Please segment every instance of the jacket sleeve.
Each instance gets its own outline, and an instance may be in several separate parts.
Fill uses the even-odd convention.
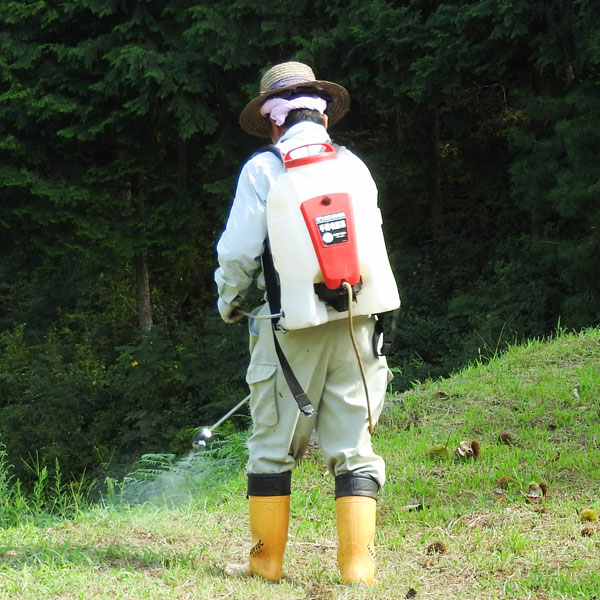
[[[273,179],[271,164],[272,160],[261,155],[247,162],[241,170],[226,227],[217,244],[218,267],[214,275],[221,304],[231,304],[239,298],[243,299],[261,263],[261,258],[267,233],[266,210],[266,201]]]

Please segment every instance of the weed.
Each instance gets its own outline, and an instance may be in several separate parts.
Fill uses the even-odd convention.
[[[53,521],[73,517],[91,506],[90,495],[94,485],[83,478],[67,484],[63,483],[59,464],[56,460],[53,478],[49,478],[47,466],[41,466],[38,460],[27,466],[35,472],[33,490],[28,494],[23,491],[20,481],[14,477],[12,467],[8,462],[5,447],[0,443],[0,527],[5,528],[19,526],[29,522],[39,525]]]

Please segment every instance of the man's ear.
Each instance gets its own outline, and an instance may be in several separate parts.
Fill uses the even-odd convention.
[[[327,130],[328,126],[328,116],[327,114],[323,114],[323,125]]]
[[[284,132],[284,128],[276,125],[275,122],[269,119],[269,121],[271,125],[271,139],[272,143],[276,143],[282,136]]]

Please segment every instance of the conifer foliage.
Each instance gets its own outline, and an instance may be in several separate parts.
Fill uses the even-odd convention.
[[[258,3],[253,0],[214,2],[186,0],[65,0],[61,3],[6,0],[0,4],[0,437],[10,456],[25,456],[33,444],[43,459],[68,455],[66,470],[91,469],[97,449],[106,454],[112,446],[124,461],[143,451],[179,450],[187,445],[186,430],[200,418],[218,415],[244,394],[245,328],[224,328],[214,310],[214,245],[224,223],[239,166],[261,143],[241,132],[236,121],[242,107],[256,92],[260,70],[282,60],[297,59],[312,63],[318,77],[339,82],[349,89],[353,101],[350,113],[332,133],[335,141],[349,146],[368,162],[378,183],[389,248],[404,300],[391,362],[399,389],[416,379],[444,374],[476,356],[498,351],[507,340],[548,333],[558,324],[579,327],[600,323],[600,198],[597,159],[600,149],[600,33],[600,7],[593,0],[471,0],[467,2],[370,0]]]

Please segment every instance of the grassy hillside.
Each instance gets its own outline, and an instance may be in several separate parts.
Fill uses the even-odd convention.
[[[255,580],[230,580],[222,574],[223,565],[241,558],[249,550],[242,437],[234,435],[204,455],[164,464],[164,457],[148,458],[146,470],[113,488],[114,505],[83,507],[73,492],[69,504],[65,486],[55,486],[62,509],[53,513],[42,490],[25,508],[0,480],[5,527],[0,534],[0,599],[226,599],[392,599],[409,597],[450,600],[600,598],[600,524],[594,519],[600,507],[600,330],[589,330],[577,335],[562,335],[548,342],[533,342],[513,348],[485,365],[474,365],[447,379],[420,385],[389,402],[373,441],[387,462],[388,480],[378,503],[378,584],[370,589],[341,586],[335,563],[336,538],[333,482],[322,466],[318,449],[302,461],[294,473],[290,531],[282,584],[274,585]],[[174,502],[135,505],[122,501],[153,496]],[[192,498],[181,494],[193,488]],[[456,456],[461,446],[466,456]]]

